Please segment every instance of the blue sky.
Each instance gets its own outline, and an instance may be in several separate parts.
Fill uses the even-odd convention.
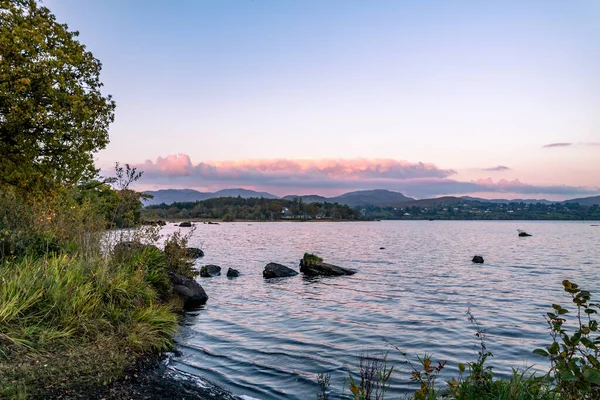
[[[47,0],[43,3],[72,28],[80,31],[80,38],[103,64],[102,82],[117,102],[116,120],[111,129],[111,144],[98,155],[98,165],[104,167],[118,161],[144,165],[149,172],[145,185],[153,187],[189,187],[205,189],[240,186],[277,191],[317,191],[329,193],[371,187],[381,181],[321,171],[320,166],[338,159],[346,169],[349,161],[372,170],[395,161],[415,165],[420,162],[455,172],[443,179],[472,184],[491,178],[494,185],[501,179],[539,188],[541,196],[559,198],[581,193],[596,193],[600,184],[600,37],[600,1],[333,1],[239,0],[183,1]],[[294,160],[305,166],[295,189],[275,185],[265,174],[273,172],[274,160]],[[443,195],[469,186],[425,182],[412,195]],[[415,188],[407,179],[428,178],[403,175],[383,185],[389,189]],[[157,159],[186,161],[191,165],[178,176]],[[490,191],[489,185],[480,188],[483,195],[520,194],[518,184]],[[233,163],[246,171],[247,181],[219,179],[230,174]],[[205,174],[193,173],[206,164],[224,173]],[[543,147],[552,143],[572,143],[567,146]]]

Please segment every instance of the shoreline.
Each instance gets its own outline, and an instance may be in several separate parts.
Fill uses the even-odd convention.
[[[170,361],[173,355],[179,353],[176,349],[175,352],[169,352],[154,356],[142,355],[137,358],[135,362],[126,369],[122,378],[112,382],[104,387],[84,387],[66,392],[47,393],[50,396],[67,400],[140,400],[161,399],[194,400],[212,400],[216,399],[229,400],[242,400],[241,397],[236,396],[227,390],[203,378],[189,375],[170,367]]]

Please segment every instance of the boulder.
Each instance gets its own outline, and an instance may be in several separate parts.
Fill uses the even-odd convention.
[[[351,269],[344,268],[330,264],[321,262],[322,263],[307,263],[302,260],[300,262],[300,271],[307,276],[337,276],[352,275],[356,273],[356,271]]]
[[[298,272],[292,269],[280,264],[276,263],[270,263],[265,266],[263,273],[263,278],[273,278],[286,277],[298,275]]]
[[[206,265],[201,267],[200,274],[201,277],[212,277],[217,276],[221,274],[221,267],[220,267],[216,265]]]
[[[230,278],[237,277],[241,274],[240,273],[238,270],[232,268],[228,268],[226,276]]]
[[[484,263],[484,260],[482,256],[476,255],[475,255],[472,260],[473,263]]]
[[[204,303],[208,300],[208,296],[200,284],[193,279],[187,278],[173,272],[169,272],[169,277],[174,286],[172,290],[184,300],[184,307],[187,309],[196,308]]]
[[[179,227],[192,227],[192,223],[189,221],[184,221],[179,224]]]
[[[190,248],[186,248],[186,256],[193,259],[196,259],[204,256],[204,252],[200,249],[199,248],[189,247]]]

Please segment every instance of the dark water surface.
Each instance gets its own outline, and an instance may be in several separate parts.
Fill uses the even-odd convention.
[[[469,307],[488,332],[488,348],[494,355],[489,362],[500,375],[506,375],[510,369],[534,365],[539,369],[547,368],[543,358],[530,354],[533,349],[549,342],[544,315],[553,302],[570,306],[570,299],[563,294],[560,281],[569,278],[592,292],[593,297],[600,295],[600,227],[592,227],[590,222],[468,221],[385,221],[381,222],[315,223],[231,223],[216,225],[198,224],[190,245],[202,247],[207,255],[198,264],[217,264],[223,268],[223,276],[198,279],[210,297],[206,307],[190,315],[178,341],[182,356],[175,359],[174,367],[185,372],[205,377],[237,394],[260,399],[316,399],[316,373],[330,371],[333,392],[342,392],[349,371],[356,372],[360,353],[381,354],[387,352],[390,363],[403,363],[404,357],[386,342],[405,350],[411,358],[426,352],[433,353],[435,359],[448,360],[447,374],[455,373],[457,362],[467,362],[476,359],[477,341],[464,313]],[[263,280],[262,271],[267,262],[276,262],[298,269],[298,261],[305,251],[314,252],[330,263],[359,270],[355,276],[309,280],[299,276],[275,280]],[[400,398],[410,390],[408,366],[398,365],[405,372],[394,374],[389,398]],[[239,269],[244,275],[233,280],[224,277],[227,267]],[[484,265],[472,264],[471,259],[477,253],[485,258]],[[517,238],[517,229],[523,229],[534,235],[526,238]],[[178,228],[168,225],[164,233]]]

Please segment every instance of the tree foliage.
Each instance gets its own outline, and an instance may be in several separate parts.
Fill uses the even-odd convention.
[[[93,161],[93,153],[104,148],[108,142],[108,126],[114,119],[115,104],[110,95],[104,97],[101,92],[102,84],[99,79],[102,64],[77,40],[78,32],[69,31],[67,25],[58,23],[48,8],[38,5],[35,0],[0,0],[0,179],[3,183],[22,189],[45,188],[60,184],[73,185],[83,178],[92,178],[96,172]]]

